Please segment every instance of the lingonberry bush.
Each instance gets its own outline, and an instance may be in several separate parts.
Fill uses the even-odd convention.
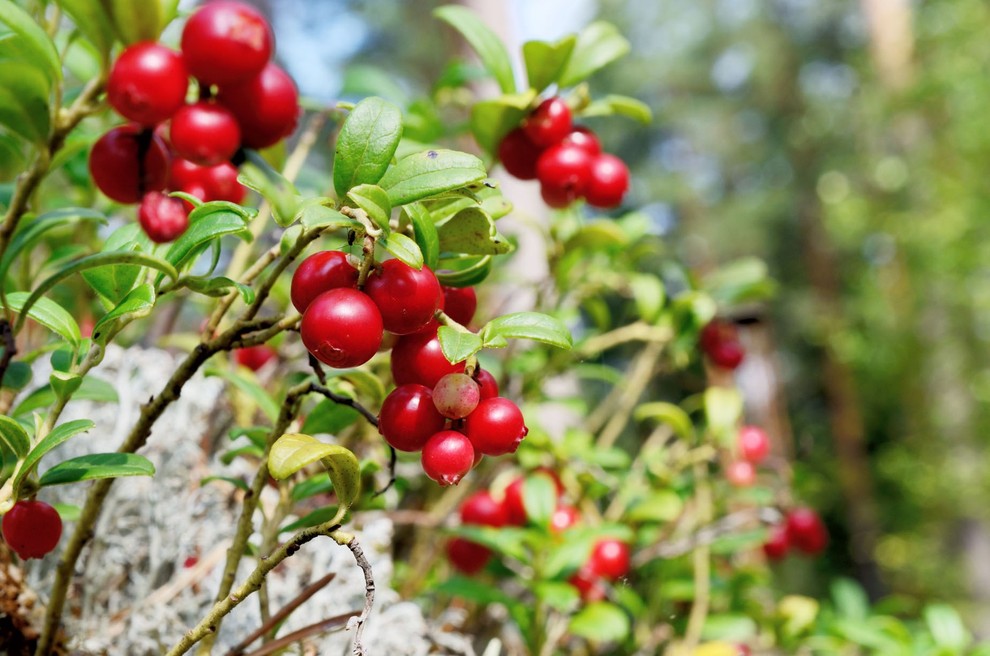
[[[355,653],[364,653],[362,632],[374,601],[375,576],[350,523],[365,510],[426,509],[431,527],[393,545],[402,590],[445,605],[467,603],[476,622],[465,628],[483,645],[500,639],[512,653],[738,653],[866,647],[884,653],[964,653],[970,640],[951,608],[929,606],[925,626],[871,613],[860,589],[840,580],[827,607],[808,597],[775,597],[768,562],[823,554],[830,541],[818,514],[793,496],[788,465],[761,427],[744,424],[744,407],[730,373],[744,361],[744,345],[728,316],[736,304],[760,298],[769,289],[763,268],[750,263],[698,277],[667,254],[646,217],[628,205],[629,171],[583,121],[613,114],[648,122],[651,110],[631,97],[593,95],[587,79],[625,54],[628,44],[612,25],[600,22],[556,43],[530,42],[522,48],[528,84],[519,88],[506,49],[474,14],[453,5],[435,12],[471,44],[501,95],[470,101],[462,121],[441,120],[452,108],[439,94],[408,108],[375,97],[302,111],[295,82],[272,61],[277,46],[264,16],[240,2],[211,1],[183,18],[178,45],[161,41],[162,30],[175,18],[175,3],[80,0],[22,4],[0,1],[0,155],[24,164],[0,194],[5,211],[0,231],[1,510],[4,544],[21,559],[58,558],[38,624],[23,632],[24,651],[45,654],[76,648],[66,607],[79,568],[100,566],[81,558],[106,512],[106,498],[117,477],[156,474],[143,450],[156,423],[200,369],[249,399],[251,411],[239,414],[224,460],[248,463],[251,478],[211,477],[232,485],[239,507],[218,588],[201,616],[169,633],[163,653],[209,652],[231,610],[253,596],[261,598],[263,623],[256,635],[235,637],[241,654],[258,638],[267,654],[351,621]],[[183,357],[134,421],[116,451],[59,460],[56,447],[94,428],[90,419],[61,420],[73,399],[113,402],[116,390],[94,376],[112,344],[129,345],[175,302],[189,303],[204,318],[193,339],[172,340]],[[348,548],[366,580],[365,607],[282,637],[281,621],[311,593],[302,590],[284,613],[267,613],[266,577],[318,537]],[[515,248],[498,223],[514,221],[512,204],[489,173],[503,169],[520,180],[535,180],[552,215],[541,229],[549,274],[531,289],[521,289],[501,263]],[[324,194],[300,193],[294,182],[326,122],[333,124],[333,150],[322,170]],[[45,502],[50,486],[84,484],[83,507]],[[72,187],[86,203],[50,203],[41,190],[53,182]],[[497,298],[507,290],[533,298],[530,307],[504,313]],[[280,492],[274,513],[259,507],[261,494],[272,485]],[[33,377],[47,358],[52,366],[47,382]],[[79,235],[77,249],[64,247],[65,235]]]

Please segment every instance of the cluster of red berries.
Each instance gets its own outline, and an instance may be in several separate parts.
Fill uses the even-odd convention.
[[[770,443],[766,432],[756,426],[748,425],[742,427],[739,431],[737,439],[737,451],[739,458],[729,463],[726,468],[726,477],[731,484],[738,487],[748,487],[756,481],[756,466],[769,455]]]
[[[740,340],[737,327],[732,323],[723,319],[714,319],[702,329],[699,340],[701,348],[712,364],[720,368],[731,370],[736,369],[744,359],[745,351]]]
[[[2,518],[2,533],[5,541],[22,559],[41,558],[51,552],[57,545],[62,533],[62,521],[56,509],[47,503],[37,500],[20,500]]]
[[[108,104],[131,123],[112,128],[94,144],[88,163],[95,186],[111,199],[124,204],[140,203],[139,222],[154,242],[164,243],[179,237],[188,226],[188,205],[161,192],[165,190],[182,191],[203,201],[223,200],[241,202],[245,190],[237,181],[237,169],[231,162],[241,147],[260,148],[271,146],[294,132],[299,112],[297,88],[286,72],[271,62],[274,39],[266,19],[252,7],[237,2],[219,1],[204,5],[191,16],[183,29],[180,53],[156,42],[141,42],[126,47],[115,61],[107,81]],[[187,104],[190,76],[198,81],[198,101]]]
[[[610,208],[618,206],[629,186],[629,170],[621,159],[613,155],[602,152],[600,142],[594,133],[586,127],[573,125],[571,112],[565,101],[557,96],[545,100],[528,115],[521,126],[508,133],[499,145],[498,156],[507,172],[517,178],[525,180],[539,179],[542,198],[551,207],[562,209],[581,197],[595,207]]]
[[[800,507],[788,512],[783,523],[773,528],[768,540],[763,546],[763,550],[768,559],[777,561],[784,558],[792,547],[805,554],[813,556],[821,553],[828,545],[828,535],[827,528],[817,512],[810,508]]]

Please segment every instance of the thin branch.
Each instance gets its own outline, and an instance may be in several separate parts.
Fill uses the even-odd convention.
[[[351,407],[364,417],[371,425],[377,428],[378,424],[377,416],[353,398],[343,395],[335,393],[322,385],[312,383],[312,391],[322,395],[338,404]]]
[[[695,533],[673,541],[659,541],[652,546],[637,553],[632,560],[634,566],[640,567],[656,559],[668,559],[683,556],[702,546],[708,546],[720,538],[737,532],[742,528],[756,521],[768,525],[778,524],[782,520],[781,512],[772,508],[759,508],[737,512],[726,516],[697,530]]]
[[[389,479],[384,487],[373,494],[372,498],[378,497],[388,491],[394,484],[396,480],[396,475],[397,453],[395,448],[390,445],[388,447],[390,452],[389,467]]]
[[[311,636],[323,634],[340,627],[352,618],[359,616],[362,611],[355,610],[323,620],[300,629],[268,643],[244,656],[265,656],[279,651],[293,644]]]
[[[352,652],[354,656],[364,656],[364,650],[362,641],[364,626],[373,606],[375,591],[375,586],[372,569],[364,554],[362,549],[356,538],[352,537],[345,543],[351,551],[358,565],[363,570],[365,581],[365,605],[363,611],[353,622],[355,629]],[[353,624],[349,621],[348,628]]]
[[[15,337],[9,322],[6,318],[0,318],[0,339],[2,339],[3,354],[0,358],[0,381],[2,381],[8,367],[13,357],[17,353]]]

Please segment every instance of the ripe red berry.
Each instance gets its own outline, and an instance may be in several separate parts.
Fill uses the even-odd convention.
[[[797,549],[809,555],[817,555],[825,549],[828,543],[828,535],[826,527],[819,516],[812,508],[797,508],[788,513],[786,519],[786,527],[789,542]]]
[[[747,425],[741,428],[738,435],[738,446],[739,452],[742,458],[754,464],[761,462],[768,456],[770,449],[769,439],[765,431],[756,426]]]
[[[736,369],[741,363],[745,356],[745,352],[740,342],[736,341],[728,341],[720,343],[710,351],[708,355],[713,364],[720,368],[732,370]]]
[[[465,524],[501,527],[508,524],[508,517],[504,505],[500,503],[485,489],[474,494],[462,503],[460,510],[461,521]]]
[[[616,156],[606,153],[601,153],[592,159],[590,174],[584,193],[589,204],[602,208],[611,208],[619,205],[629,186],[629,172],[624,162]]]
[[[702,349],[714,365],[726,369],[735,369],[741,364],[745,354],[738,336],[738,331],[734,324],[722,319],[714,319],[701,330],[699,341]]]
[[[234,356],[237,363],[253,371],[258,371],[268,363],[277,357],[277,352],[270,346],[263,344],[235,349]]]
[[[571,132],[572,126],[571,112],[565,101],[557,96],[545,100],[534,110],[530,114],[523,123],[523,129],[531,142],[541,147],[553,146],[561,141]]]
[[[516,128],[507,134],[500,143],[498,150],[498,157],[503,166],[510,175],[522,180],[532,180],[537,178],[536,163],[543,150],[532,142],[521,128]]]
[[[243,145],[253,148],[263,148],[273,145],[291,134],[295,129],[299,114],[298,93],[295,83],[286,72],[274,64],[268,63],[258,76],[235,85],[221,87],[216,99],[234,113],[240,125]]]
[[[768,539],[762,548],[767,558],[774,561],[781,560],[786,556],[790,546],[790,542],[787,529],[786,524],[780,524],[772,528]]]
[[[550,525],[551,531],[559,533],[564,531],[577,523],[579,519],[579,514],[576,508],[572,506],[563,504],[558,506],[551,517]]]
[[[122,116],[145,126],[152,126],[168,119],[184,104],[189,84],[187,69],[180,54],[155,42],[140,42],[127,47],[114,63],[107,81],[107,98],[110,105]]]
[[[510,525],[519,526],[523,526],[527,523],[528,519],[523,498],[523,487],[525,480],[522,476],[512,481],[504,490],[503,505]]]
[[[474,447],[483,454],[495,456],[515,452],[522,440],[528,432],[523,416],[517,405],[510,400],[502,397],[495,397],[480,402],[472,413],[465,419],[464,430]]]
[[[464,363],[451,364],[444,356],[436,333],[417,333],[400,337],[393,348],[391,355],[391,371],[396,385],[411,383],[420,383],[432,389],[443,376],[449,373],[460,373],[464,371]]]
[[[240,128],[234,115],[227,108],[212,102],[200,102],[183,106],[175,113],[170,122],[170,141],[177,154],[184,158],[202,166],[214,166],[230,159],[240,146],[241,140]]]
[[[610,538],[600,540],[596,543],[587,563],[587,567],[593,572],[610,580],[615,580],[624,576],[629,572],[630,564],[630,550],[628,545],[621,541]]]
[[[339,251],[331,250],[314,253],[301,262],[292,277],[290,294],[293,305],[299,312],[304,312],[314,298],[320,294],[331,289],[346,287],[356,287],[359,274],[357,269],[348,262],[346,253]]]
[[[139,222],[145,232],[151,240],[157,243],[164,243],[171,242],[184,233],[189,224],[188,212],[184,204],[180,199],[171,197],[158,191],[153,191],[145,194],[142,198],[138,213]]]
[[[469,376],[463,373],[452,373],[442,377],[433,389],[433,401],[440,414],[449,419],[462,419],[474,411],[480,401],[480,389],[477,383]]]
[[[478,367],[475,373],[475,379],[478,384],[480,392],[480,400],[483,400],[499,396],[499,386],[494,376],[489,372]]]
[[[126,124],[111,129],[94,144],[89,157],[89,170],[94,183],[106,196],[120,203],[130,204],[139,202],[145,193],[165,189],[169,167],[169,157],[166,147],[159,137],[135,124]]]
[[[578,590],[584,603],[591,603],[604,600],[607,595],[607,591],[601,577],[586,567],[582,567],[568,579],[568,582]]]
[[[379,431],[390,445],[399,451],[412,452],[419,452],[430,437],[443,429],[445,421],[443,416],[437,411],[433,403],[431,390],[423,385],[415,384],[406,384],[398,387],[389,394],[384,401],[379,416]]]
[[[373,357],[382,341],[383,331],[381,316],[373,302],[363,293],[355,289],[337,288],[323,293],[311,302],[303,315],[300,330],[302,340],[307,349],[321,362],[335,368],[355,367],[365,363]]]
[[[448,559],[456,569],[467,575],[474,575],[481,571],[488,563],[492,555],[490,549],[461,537],[453,537],[446,543],[446,552]]]
[[[537,177],[541,185],[541,193],[548,204],[552,207],[564,207],[584,194],[591,176],[593,159],[583,147],[572,144],[558,144],[545,150],[537,161]]]
[[[385,329],[396,334],[403,335],[413,333],[424,327],[432,318],[441,305],[443,297],[441,287],[436,277],[428,267],[424,266],[418,270],[396,259],[382,262],[379,269],[369,275],[363,290],[375,303],[381,312]]]
[[[726,478],[730,484],[736,487],[748,487],[754,484],[756,480],[756,473],[755,468],[752,462],[745,460],[738,460],[728,464],[726,468]]]
[[[192,75],[204,83],[223,85],[244,81],[258,74],[270,59],[273,46],[273,37],[266,19],[252,7],[238,2],[217,1],[205,4],[190,17],[183,30],[181,44],[183,56]]]
[[[5,541],[22,559],[41,558],[52,551],[58,543],[62,532],[62,520],[53,506],[38,500],[20,500],[2,518],[2,533]]]
[[[168,185],[170,189],[187,193],[205,202],[214,201],[227,201],[239,204],[243,199],[247,189],[237,181],[238,171],[231,163],[226,162],[210,167],[203,167],[181,158],[175,158],[172,163]]]
[[[562,143],[576,145],[583,148],[593,157],[601,154],[601,146],[597,137],[589,128],[582,126],[576,126],[562,141]]]
[[[424,446],[422,452],[421,464],[427,476],[442,486],[455,485],[473,468],[475,457],[475,452],[469,440],[461,433],[446,429],[431,436]]]
[[[443,294],[443,311],[454,321],[462,325],[467,326],[474,316],[477,306],[477,296],[473,287],[449,287],[443,286],[442,290]]]

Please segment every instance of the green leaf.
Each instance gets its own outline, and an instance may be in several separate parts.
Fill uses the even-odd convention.
[[[449,5],[434,9],[433,15],[456,29],[474,49],[484,67],[496,81],[503,93],[511,93],[515,91],[515,83],[510,56],[500,38],[472,11],[460,6]]]
[[[0,39],[0,125],[6,126],[11,132],[34,144],[43,144],[47,139],[50,130],[49,83],[40,69],[1,57],[4,42]]]
[[[469,121],[471,131],[478,145],[489,153],[496,153],[501,140],[512,130],[520,125],[529,112],[537,94],[535,90],[530,90],[518,94],[504,95],[496,98],[475,103],[472,107]]]
[[[19,361],[11,361],[3,375],[1,386],[9,389],[18,390],[23,389],[32,380],[32,371],[31,367],[27,362]]]
[[[628,616],[617,606],[609,602],[594,602],[586,606],[571,619],[570,626],[570,632],[580,637],[597,642],[614,642],[623,640],[629,633],[631,626]]]
[[[19,489],[21,482],[32,473],[44,455],[77,434],[91,429],[95,426],[94,422],[87,420],[73,420],[57,426],[34,446],[28,454],[14,482],[14,490]]]
[[[339,516],[341,512],[339,506],[325,506],[310,512],[301,518],[297,520],[282,526],[279,529],[279,533],[296,531],[304,528],[308,528],[314,526],[327,522]]]
[[[462,256],[441,259],[438,263],[438,269],[434,271],[442,285],[456,287],[463,287],[475,285],[486,279],[492,269],[492,255],[482,256]]]
[[[516,338],[529,339],[548,344],[559,348],[570,349],[572,345],[572,338],[569,330],[558,320],[553,317],[541,313],[531,312],[520,312],[502,316],[492,320],[481,329],[480,334],[486,347],[498,347],[504,344],[504,340],[508,338]]]
[[[190,226],[168,249],[165,259],[178,270],[197,256],[213,241],[227,235],[236,235],[246,241],[251,241],[252,237],[242,215],[225,208],[215,208],[210,204],[205,204],[190,214]],[[199,213],[197,219],[193,222],[193,215]]]
[[[351,425],[360,417],[360,413],[350,406],[339,404],[330,399],[323,399],[307,415],[300,431],[306,434],[327,434],[334,435],[345,428]]]
[[[59,503],[53,504],[54,509],[55,508],[63,522],[78,521],[81,515],[81,508],[75,505]]]
[[[13,419],[5,415],[0,415],[0,438],[6,446],[19,459],[27,455],[30,449],[31,441],[27,433],[21,425]]]
[[[462,598],[466,600],[485,605],[496,603],[508,606],[521,605],[521,602],[511,597],[496,587],[481,581],[460,576],[454,576],[443,581],[434,588],[434,592]]]
[[[204,375],[208,377],[213,376],[222,378],[243,392],[254,401],[269,420],[274,423],[277,419],[279,414],[279,404],[258,384],[256,380],[238,372],[225,369],[211,368],[206,370]],[[242,366],[241,371],[246,371]]]
[[[292,501],[297,502],[321,494],[327,494],[333,491],[332,481],[327,477],[318,476],[304,480],[293,486],[290,494]]]
[[[836,611],[841,616],[851,620],[865,620],[869,615],[869,601],[863,588],[855,581],[845,578],[838,578],[831,584],[831,594]]]
[[[95,46],[101,54],[106,55],[110,50],[114,42],[114,35],[113,26],[102,2],[95,0],[57,0],[57,3],[69,17],[83,35],[87,39]]]
[[[300,211],[299,218],[301,225],[308,230],[319,228],[330,230],[337,228],[357,228],[362,226],[359,222],[342,214],[334,208],[321,204],[304,204]]]
[[[240,478],[228,476],[208,476],[200,479],[200,486],[203,486],[210,482],[219,481],[226,482],[243,491],[248,491],[250,488],[246,481]]]
[[[170,18],[167,13],[162,0],[100,0],[108,9],[114,26],[118,34],[127,45],[143,41],[156,41]]]
[[[483,346],[481,337],[477,333],[459,331],[448,326],[440,326],[438,330],[438,336],[443,354],[448,361],[453,364],[463,361],[481,350]]]
[[[89,480],[133,476],[154,476],[155,470],[153,465],[145,456],[129,453],[100,453],[84,455],[64,461],[46,471],[39,479],[40,486],[61,485]]]
[[[575,47],[576,39],[575,35],[570,35],[554,43],[539,41],[530,41],[523,44],[522,51],[530,86],[537,91],[541,91],[555,82],[567,63]]]
[[[533,557],[524,546],[524,540],[533,533],[533,529],[525,529],[502,527],[497,529],[485,526],[462,525],[449,531],[453,534],[461,536],[471,541],[491,549],[495,552],[524,563],[530,563]]]
[[[398,107],[378,97],[371,97],[363,100],[356,105],[344,122],[336,142],[333,170],[334,188],[339,197],[343,197],[354,187],[365,184],[373,185],[379,182],[391,162],[402,135],[402,116]]]
[[[83,379],[77,374],[59,371],[53,371],[49,378],[52,389],[58,399],[67,399],[78,389]]]
[[[380,377],[369,372],[358,369],[336,370],[327,373],[328,377],[333,377],[345,381],[359,397],[363,397],[370,406],[379,406],[385,398],[385,388]],[[337,391],[350,395],[350,390],[343,388]]]
[[[737,389],[714,386],[707,388],[704,393],[705,414],[709,429],[718,437],[723,445],[730,446],[738,423],[742,415],[743,405],[742,397]]]
[[[202,276],[183,276],[178,280],[177,287],[185,287],[197,293],[212,297],[219,297],[226,296],[233,288],[237,290],[246,304],[252,304],[255,299],[255,291],[252,287],[223,276],[212,277]]]
[[[101,402],[117,402],[118,398],[116,391],[110,383],[90,375],[84,378],[79,388],[72,397],[77,400],[89,400]],[[12,411],[11,415],[16,417],[24,415],[33,411],[50,405],[57,399],[49,383],[32,392],[20,402],[16,408]]]
[[[352,188],[346,196],[349,203],[365,211],[372,222],[388,236],[390,229],[390,223],[391,205],[387,193],[379,186],[372,184],[363,184]]]
[[[599,537],[597,533],[586,530],[579,530],[571,529],[566,532],[564,542],[558,547],[551,551],[544,565],[543,576],[550,578],[557,578],[577,571],[583,564],[587,562],[595,543]]]
[[[105,345],[108,339],[114,334],[113,329],[115,325],[128,323],[132,321],[149,315],[154,307],[156,300],[155,287],[149,283],[144,283],[127,294],[122,301],[100,319],[93,328],[92,339],[97,343]]]
[[[549,475],[542,473],[538,473],[526,478],[523,485],[523,500],[527,518],[532,524],[546,528],[549,527],[550,521],[557,505],[557,492],[555,484]]]
[[[634,98],[620,95],[606,95],[593,101],[581,110],[580,115],[586,117],[619,115],[631,118],[643,124],[649,124],[652,120],[653,116],[651,108],[645,103]]]
[[[441,250],[456,253],[483,255],[491,255],[509,253],[513,246],[498,232],[494,220],[481,207],[475,206],[461,211],[437,228]]]
[[[706,640],[716,640],[744,642],[756,635],[758,631],[758,626],[752,618],[740,613],[724,613],[720,614],[713,614],[706,617],[701,636]]]
[[[595,72],[627,54],[630,48],[630,44],[613,24],[599,21],[591,24],[579,33],[573,52],[564,70],[559,77],[560,87],[570,87],[586,79]]]
[[[75,347],[79,344],[81,337],[79,328],[72,315],[51,299],[40,297],[35,300],[28,310],[27,316],[56,333]],[[13,292],[6,295],[6,307],[16,313],[20,314],[31,295],[27,292]]]
[[[280,227],[287,227],[299,219],[299,214],[302,203],[301,197],[294,184],[273,168],[257,151],[248,150],[248,162],[241,166],[238,181],[245,186],[257,192],[270,203],[273,218]],[[194,214],[190,214],[191,222]]]
[[[704,289],[709,292],[716,302],[722,305],[733,305],[746,302],[770,299],[775,291],[775,284],[769,275],[766,263],[757,258],[748,257],[736,260],[720,267],[715,271],[705,277],[703,284]]]
[[[401,233],[395,232],[386,237],[379,238],[378,243],[390,253],[404,263],[418,270],[422,268],[424,264],[423,254],[414,240]]]
[[[359,496],[361,480],[359,462],[353,453],[344,447],[323,443],[308,435],[295,433],[282,435],[271,448],[268,465],[271,475],[278,480],[284,479],[314,462],[319,460],[327,470],[342,508],[349,508]]]
[[[414,232],[414,238],[423,256],[425,265],[435,271],[439,262],[440,243],[436,227],[430,216],[429,212],[419,203],[409,203],[404,209],[411,222]]]
[[[457,151],[440,149],[425,151],[408,156],[389,168],[378,184],[385,190],[393,207],[466,186],[484,180],[487,174],[483,162],[473,155]]]
[[[953,649],[964,650],[972,641],[972,637],[965,627],[958,613],[949,605],[937,603],[926,606],[923,612],[925,621],[937,646]]]
[[[538,599],[544,604],[559,611],[566,613],[575,608],[578,604],[580,600],[580,595],[576,588],[568,583],[553,581],[541,581],[536,583],[533,590]]]
[[[133,288],[141,273],[141,266],[136,264],[116,264],[82,271],[83,278],[102,298],[113,304],[119,303]],[[101,249],[102,252],[126,252],[130,251],[145,252],[153,252],[154,246],[138,223],[126,223],[108,236]]]
[[[690,439],[694,432],[692,423],[688,414],[677,405],[666,402],[649,402],[638,406],[634,412],[634,418],[638,421],[649,419],[655,419],[670,426],[678,436],[684,439]]]
[[[1,0],[0,5],[0,23],[9,30],[12,36],[0,32],[0,43],[5,44],[0,50],[0,56],[6,50],[16,52],[24,63],[42,67],[47,76],[49,84],[61,79],[61,61],[54,43],[45,31],[29,14],[14,3],[7,0]]]
[[[664,287],[662,281],[656,276],[648,274],[632,274],[629,279],[629,284],[637,309],[642,320],[649,323],[655,322],[659,317],[666,299]]]
[[[679,495],[672,490],[657,490],[651,492],[645,497],[638,500],[630,507],[625,516],[629,522],[671,522],[679,516],[683,508],[683,502]]]

